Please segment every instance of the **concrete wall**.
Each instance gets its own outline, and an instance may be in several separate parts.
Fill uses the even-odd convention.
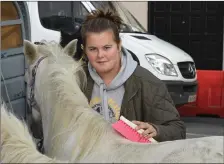
[[[148,2],[146,1],[120,1],[120,3],[122,3],[132,14],[142,25],[147,31],[148,21]]]

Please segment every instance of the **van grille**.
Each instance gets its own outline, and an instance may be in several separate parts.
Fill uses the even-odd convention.
[[[196,70],[195,65],[193,62],[181,62],[177,63],[177,64],[181,73],[183,77],[187,79],[191,79],[195,78],[196,74]]]

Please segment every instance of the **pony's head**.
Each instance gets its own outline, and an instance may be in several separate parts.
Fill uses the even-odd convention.
[[[53,81],[61,82],[64,87],[71,87],[65,84],[66,82],[77,83],[80,89],[84,89],[86,82],[86,76],[82,66],[82,63],[74,60],[73,57],[76,51],[77,38],[71,41],[63,48],[59,44],[52,42],[43,42],[37,45],[30,42],[31,41],[24,40],[24,53],[28,66],[25,77],[27,84],[27,97],[28,103],[32,112],[32,117],[29,117],[31,128],[40,129],[41,115],[41,106],[43,102],[41,99],[43,94],[49,94],[50,84],[48,88],[42,88],[47,86],[42,84],[47,82],[45,81],[50,81],[49,83]],[[34,131],[32,130],[35,136],[41,137],[41,132],[36,130]],[[59,89],[59,87],[54,87]]]
[[[54,42],[42,42],[42,44],[38,45],[36,45],[27,40],[24,40],[24,53],[28,64],[28,68],[26,74],[26,79],[28,86],[29,87],[30,87],[35,83],[39,81],[40,81],[36,75],[39,74],[44,74],[52,72],[55,72],[51,75],[56,75],[56,72],[61,72],[66,71],[70,74],[71,78],[74,77],[74,80],[77,82],[81,89],[85,88],[86,82],[86,75],[84,70],[82,66],[82,62],[75,61],[73,58],[77,48],[76,47],[78,41],[79,40],[75,39],[71,41],[63,48],[58,44]]]
[[[58,67],[64,68],[68,71],[72,71],[73,72],[75,77],[78,77],[77,80],[80,87],[84,85],[83,81],[86,81],[85,73],[82,67],[82,63],[80,63],[76,61],[74,61],[73,57],[77,49],[76,47],[78,41],[79,40],[75,39],[71,41],[63,48],[59,45],[57,43],[51,42],[42,42],[42,44],[38,45],[34,44],[27,40],[24,40],[24,52],[28,65],[28,69],[26,74],[26,78],[28,85],[30,79],[32,83],[32,80],[34,75],[34,71],[37,71],[35,67],[42,67],[43,63],[47,64],[51,64],[58,65]],[[45,60],[45,57],[47,62],[41,60]]]

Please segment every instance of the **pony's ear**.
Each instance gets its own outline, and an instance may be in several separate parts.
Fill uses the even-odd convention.
[[[64,51],[65,53],[72,57],[75,55],[77,49],[77,45],[78,39],[75,39],[71,41],[65,46]]]
[[[35,61],[37,55],[36,50],[36,48],[34,44],[27,40],[24,40],[24,54],[27,59],[30,65],[31,64]]]

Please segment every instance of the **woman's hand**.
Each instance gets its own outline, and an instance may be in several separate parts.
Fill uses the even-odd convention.
[[[141,134],[148,139],[156,136],[157,135],[157,131],[156,130],[153,126],[146,122],[137,121],[133,120],[135,121],[131,121],[138,126],[136,128],[137,131],[141,129],[142,129],[145,131]]]

